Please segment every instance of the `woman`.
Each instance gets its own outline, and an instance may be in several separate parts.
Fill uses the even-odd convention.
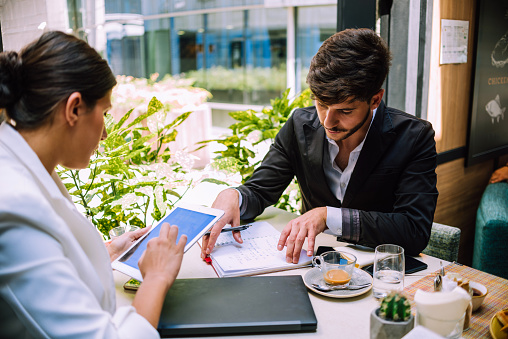
[[[508,180],[508,163],[502,167],[498,168],[497,170],[493,172],[489,181],[489,183],[494,183],[506,181]]]
[[[5,120],[0,126],[0,338],[115,338],[119,337],[142,338],[159,337],[156,328],[164,298],[180,268],[186,236],[176,243],[178,229],[165,224],[161,229],[160,236],[151,240],[138,265],[144,278],[131,306],[116,309],[114,284],[110,263],[147,230],[140,230],[116,239],[106,248],[94,226],[75,208],[66,189],[54,171],[57,165],[78,169],[87,167],[91,156],[105,136],[104,116],[111,105],[111,92],[116,82],[110,68],[97,52],[83,41],[61,32],[48,32],[19,52],[5,52],[0,54],[0,103]]]

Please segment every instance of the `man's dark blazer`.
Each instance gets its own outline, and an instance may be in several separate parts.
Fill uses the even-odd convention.
[[[342,236],[338,240],[374,247],[380,244],[392,243],[404,247],[406,254],[417,255],[425,248],[429,240],[438,194],[436,186],[436,154],[434,131],[430,123],[395,109],[389,108],[382,101],[372,123],[346,191],[343,201],[339,201],[330,190],[326,180],[322,164],[327,145],[324,129],[320,123],[314,106],[296,110],[281,129],[260,166],[246,183],[238,188],[242,195],[241,219],[251,219],[262,213],[266,207],[276,202],[295,175],[300,187],[303,202],[302,213],[314,208],[323,206],[342,207]]]

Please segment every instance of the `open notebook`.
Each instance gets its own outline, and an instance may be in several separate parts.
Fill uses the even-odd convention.
[[[230,232],[226,233],[221,233],[210,256],[213,266],[219,277],[226,277],[245,276],[292,269],[310,265],[313,257],[308,257],[305,250],[301,250],[299,263],[295,264],[286,262],[286,248],[282,251],[277,251],[277,246],[280,234],[272,225],[267,222],[262,221],[260,222],[254,222],[251,227],[241,233],[243,244],[237,243]]]

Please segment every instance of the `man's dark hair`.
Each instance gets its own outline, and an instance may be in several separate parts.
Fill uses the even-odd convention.
[[[391,66],[391,54],[385,41],[370,29],[347,29],[333,35],[324,42],[312,60],[307,78],[307,82],[314,96],[323,104],[331,105],[351,100],[369,101],[381,88]]]
[[[89,109],[93,109],[97,101],[106,95],[106,93],[116,85],[116,80],[107,62],[91,47],[84,41],[62,32],[54,31],[45,33],[38,39],[26,46],[19,54],[13,51],[0,53],[0,108],[4,109],[2,114],[6,120],[13,120],[17,129],[33,129],[42,125],[51,119],[56,107],[74,92],[79,92]]]

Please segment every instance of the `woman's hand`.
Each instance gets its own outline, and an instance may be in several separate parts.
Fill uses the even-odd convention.
[[[168,289],[175,280],[181,265],[183,257],[185,245],[187,241],[187,235],[182,235],[177,244],[178,226],[170,226],[167,222],[161,225],[159,236],[148,241],[146,250],[142,255],[138,263],[144,281],[154,278],[161,279],[169,284]]]
[[[112,262],[128,249],[134,242],[145,234],[151,227],[146,227],[132,232],[125,233],[118,237],[113,239],[107,246],[107,249],[109,253],[111,262]]]
[[[151,323],[156,329],[164,300],[164,299],[170,287],[176,278],[183,258],[185,244],[187,243],[187,235],[182,235],[177,244],[178,226],[171,226],[167,223],[162,223],[159,236],[148,241],[146,250],[142,255],[138,263],[139,268],[143,277],[143,281],[137,292],[132,305],[135,307],[136,311]]]
[[[493,173],[489,181],[489,183],[495,183],[504,181],[508,180],[508,164],[498,169],[494,172]]]

